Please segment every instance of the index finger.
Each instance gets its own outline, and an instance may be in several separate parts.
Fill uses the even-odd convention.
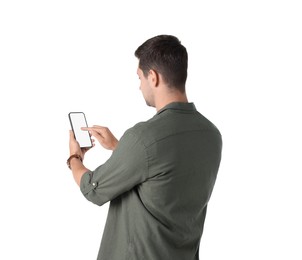
[[[90,134],[94,136],[99,135],[100,135],[100,130],[98,128],[94,127],[81,127],[81,130],[85,131],[89,131]]]
[[[91,127],[81,127],[81,130],[92,131],[101,131],[105,129],[105,127],[98,126],[95,126]]]

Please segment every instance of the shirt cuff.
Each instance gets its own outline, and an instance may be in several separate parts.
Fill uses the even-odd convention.
[[[82,175],[80,185],[81,192],[85,195],[86,195],[91,191],[97,187],[97,183],[96,182],[92,182],[92,172],[90,171],[87,172]]]

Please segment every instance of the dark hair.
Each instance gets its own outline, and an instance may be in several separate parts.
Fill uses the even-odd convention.
[[[135,52],[135,56],[139,59],[139,67],[143,72],[146,77],[151,69],[161,74],[166,84],[170,87],[174,87],[178,89],[183,92],[185,89],[185,85],[187,77],[188,55],[186,49],[176,37],[171,35],[159,35],[145,41],[141,46],[139,46]]]

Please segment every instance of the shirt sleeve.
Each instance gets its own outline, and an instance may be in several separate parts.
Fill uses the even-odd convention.
[[[128,130],[120,140],[117,147],[113,152],[110,158],[102,165],[95,169],[95,171],[89,171],[84,174],[81,179],[80,187],[83,194],[88,200],[100,206],[109,201],[130,190],[137,185],[145,181],[148,176],[148,160],[145,146],[133,132]]]

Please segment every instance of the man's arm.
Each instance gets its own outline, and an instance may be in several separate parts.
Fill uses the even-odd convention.
[[[72,158],[70,161],[70,168],[71,168],[74,179],[78,185],[79,186],[80,186],[80,182],[82,177],[85,172],[89,171],[89,169],[88,169],[83,165],[82,161],[78,158]]]
[[[90,149],[81,149],[77,141],[76,140],[72,131],[70,131],[70,139],[69,144],[70,152],[70,156],[77,155],[81,158],[73,157],[69,159],[69,164],[71,171],[72,169],[73,176],[77,184],[80,186],[81,179],[84,174],[90,170],[83,165],[84,155]],[[89,131],[91,135],[95,137],[104,148],[110,150],[114,150],[119,142],[107,127],[97,126],[92,127],[83,127],[82,130]],[[93,142],[94,147],[94,139]]]
[[[84,174],[81,179],[80,184],[81,191],[86,198],[93,203],[100,206],[109,201],[130,190],[147,179],[149,175],[148,162],[148,155],[144,144],[134,130],[127,130],[123,135],[108,160],[98,167],[93,171],[89,171]]]
[[[70,156],[68,160],[69,166],[72,172],[74,178],[77,184],[80,186],[81,177],[82,177],[85,172],[90,171],[83,164],[84,156],[88,149],[81,149],[79,145],[74,136],[73,131],[70,130],[70,138],[69,142]],[[77,155],[74,157],[72,156]],[[93,145],[94,147],[94,142]]]
[[[84,130],[88,130],[92,136],[96,138],[98,141],[105,149],[114,151],[118,143],[118,141],[116,138],[107,127],[99,126],[95,125],[92,127],[83,127],[80,129]]]

